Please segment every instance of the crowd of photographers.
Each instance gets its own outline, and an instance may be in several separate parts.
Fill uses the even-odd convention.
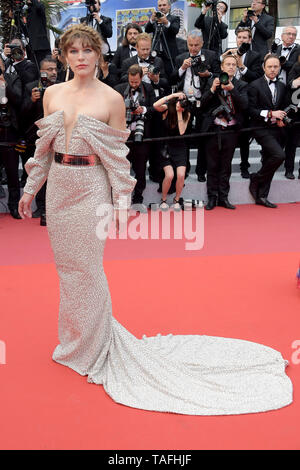
[[[188,33],[186,42],[177,38],[180,26],[179,17],[171,14],[169,0],[158,0],[157,9],[143,29],[133,22],[125,26],[123,43],[112,54],[108,40],[112,35],[112,20],[102,15],[100,0],[88,0],[88,15],[80,20],[97,29],[103,40],[103,56],[99,65],[98,79],[117,90],[124,97],[127,125],[131,132],[128,143],[130,149],[128,157],[137,181],[131,202],[143,212],[147,210],[142,201],[146,182],[146,168],[149,161],[149,178],[158,183],[158,192],[162,193],[160,206],[162,210],[169,210],[168,194],[174,194],[173,209],[181,210],[180,198],[185,179],[190,171],[189,148],[197,148],[196,174],[199,182],[207,182],[207,211],[218,205],[230,209],[235,208],[228,199],[232,157],[236,148],[240,147],[241,161],[240,166],[242,178],[249,179],[249,190],[256,204],[272,208],[277,206],[267,199],[274,173],[284,161],[286,179],[294,179],[295,154],[298,145],[296,121],[300,121],[297,105],[297,91],[300,87],[300,46],[296,44],[297,30],[293,25],[283,28],[281,39],[269,44],[275,29],[274,19],[265,11],[265,0],[255,1],[246,9],[236,30],[236,47],[222,51],[222,40],[228,36],[228,27],[223,20],[228,7],[225,2],[213,0],[205,3],[192,31]],[[21,187],[26,183],[25,169],[20,181],[18,171],[20,156],[23,164],[34,154],[37,128],[34,123],[43,116],[42,96],[48,86],[72,78],[72,71],[66,69],[57,38],[51,54],[44,43],[42,52],[25,47],[21,39],[15,38],[5,45],[0,58],[0,165],[6,170],[2,174],[2,183],[7,182],[9,211],[14,218],[20,218],[17,210]],[[261,145],[262,160],[260,171],[249,173],[249,147],[252,137]],[[37,209],[32,216],[41,218],[41,225],[46,225],[45,204],[46,182],[36,197]],[[42,19],[39,0],[29,0],[36,18]],[[37,53],[39,58],[39,71],[35,65]],[[5,194],[0,182],[0,199]]]

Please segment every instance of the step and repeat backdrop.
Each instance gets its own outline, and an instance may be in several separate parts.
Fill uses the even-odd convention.
[[[157,2],[149,0],[101,0],[101,14],[112,18],[113,30],[113,36],[108,41],[113,52],[121,44],[125,28],[128,23],[137,23],[143,27],[149,20],[153,11],[157,9]],[[81,18],[87,15],[88,9],[85,1],[80,2],[66,1],[66,10],[62,11],[52,19],[52,24],[61,30],[64,30],[73,24],[79,23]],[[186,40],[186,28],[184,22],[184,1],[177,1],[171,2],[171,13],[180,17],[181,23],[180,31],[178,36]],[[52,34],[51,41],[53,46],[55,37]]]

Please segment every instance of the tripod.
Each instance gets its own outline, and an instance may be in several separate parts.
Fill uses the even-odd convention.
[[[153,39],[151,51],[155,50],[159,53],[160,53],[165,50],[167,57],[171,64],[172,70],[173,72],[175,68],[174,65],[169,49],[165,36],[163,29],[163,25],[158,23],[156,23],[155,33]]]
[[[219,53],[221,54],[222,50],[222,41],[220,35],[220,33],[218,27],[218,17],[217,12],[216,3],[213,3],[212,8],[212,21],[210,27],[207,49],[211,50],[211,43],[214,36],[215,38],[218,42]]]

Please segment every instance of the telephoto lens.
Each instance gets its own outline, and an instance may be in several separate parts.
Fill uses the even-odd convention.
[[[138,119],[136,122],[136,126],[135,130],[134,139],[135,142],[142,142],[144,134],[144,120],[142,119]]]

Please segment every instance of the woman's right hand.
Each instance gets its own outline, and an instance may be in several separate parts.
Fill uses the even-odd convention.
[[[33,200],[34,197],[35,196],[24,192],[22,197],[19,202],[18,209],[19,215],[20,215],[22,219],[29,218],[33,217],[32,216],[31,204]]]

